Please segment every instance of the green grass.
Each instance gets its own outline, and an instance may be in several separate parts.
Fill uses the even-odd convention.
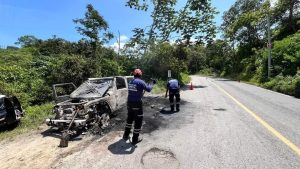
[[[7,130],[1,131],[0,134],[0,140],[7,139],[12,139],[18,135],[28,132],[31,130],[37,129],[45,120],[47,117],[51,116],[52,112],[53,105],[52,103],[48,103],[46,104],[34,106],[30,106],[25,109],[26,112],[25,117],[24,116],[21,120],[21,123],[15,128],[10,127],[6,127],[7,129]],[[10,129],[7,128],[12,128]]]
[[[166,84],[167,82],[162,80],[158,80],[158,81],[154,86],[151,92],[151,93],[158,94],[165,93],[166,89]]]
[[[207,68],[205,69],[203,69],[198,72],[197,75],[208,76],[216,76],[216,73],[212,72],[212,70]]]
[[[181,80],[180,78],[181,85],[183,85],[187,84],[191,81],[191,77],[187,74],[185,73],[180,73]]]
[[[159,94],[167,92],[166,91],[166,87],[167,81],[165,80],[158,80],[157,84],[155,85],[154,86],[151,92],[151,93],[155,94]],[[179,78],[181,85],[181,86],[185,86],[184,85],[189,83],[191,81],[191,77],[187,74],[183,73],[180,73],[180,80]]]

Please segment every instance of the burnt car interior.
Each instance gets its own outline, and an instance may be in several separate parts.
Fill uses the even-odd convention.
[[[61,84],[57,84],[53,85],[53,94],[55,102],[57,103],[70,99],[70,95],[76,88],[76,86],[72,83],[63,83]]]
[[[116,77],[116,83],[117,89],[121,89],[126,88],[126,84],[124,78],[118,77]]]

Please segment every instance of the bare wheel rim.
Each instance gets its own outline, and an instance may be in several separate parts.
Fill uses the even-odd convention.
[[[106,128],[109,124],[109,122],[110,118],[108,113],[103,113],[101,116],[101,128]]]

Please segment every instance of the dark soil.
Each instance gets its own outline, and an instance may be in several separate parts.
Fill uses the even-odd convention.
[[[170,118],[172,114],[176,113],[178,112],[171,112],[169,106],[169,101],[168,99],[161,96],[148,96],[143,98],[143,109],[144,115],[143,122],[142,133],[150,133],[161,128],[163,128],[170,124]],[[116,112],[114,116],[111,117],[109,126],[103,130],[102,131],[99,127],[100,132],[91,131],[86,131],[84,132],[88,135],[93,135],[93,137],[98,138],[112,131],[123,131],[125,126],[127,115],[127,108],[126,106]],[[50,136],[58,138],[61,138],[61,132],[53,130],[54,129],[49,129],[41,133],[44,136]],[[69,140],[72,141],[79,140],[84,138],[83,134],[78,136],[79,137],[73,137]],[[183,105],[186,103],[183,101],[181,101],[181,105]]]
[[[169,100],[160,96],[152,97],[153,96],[143,97],[143,110],[144,114],[143,123],[143,127],[142,129],[143,133],[150,133],[156,130],[160,127],[163,127],[167,125],[164,123],[165,119],[162,115],[161,112],[166,112],[164,111],[169,104]],[[117,131],[123,131],[124,129],[127,116],[127,110],[125,106],[123,109],[119,111],[117,116],[111,119],[111,125],[110,130]]]

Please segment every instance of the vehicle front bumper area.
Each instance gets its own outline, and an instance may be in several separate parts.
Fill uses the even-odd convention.
[[[70,124],[71,120],[54,119],[49,118],[50,119],[46,119],[46,124],[49,126],[57,127],[63,125]],[[76,127],[82,127],[86,126],[86,120],[84,119],[75,119],[73,123]]]

